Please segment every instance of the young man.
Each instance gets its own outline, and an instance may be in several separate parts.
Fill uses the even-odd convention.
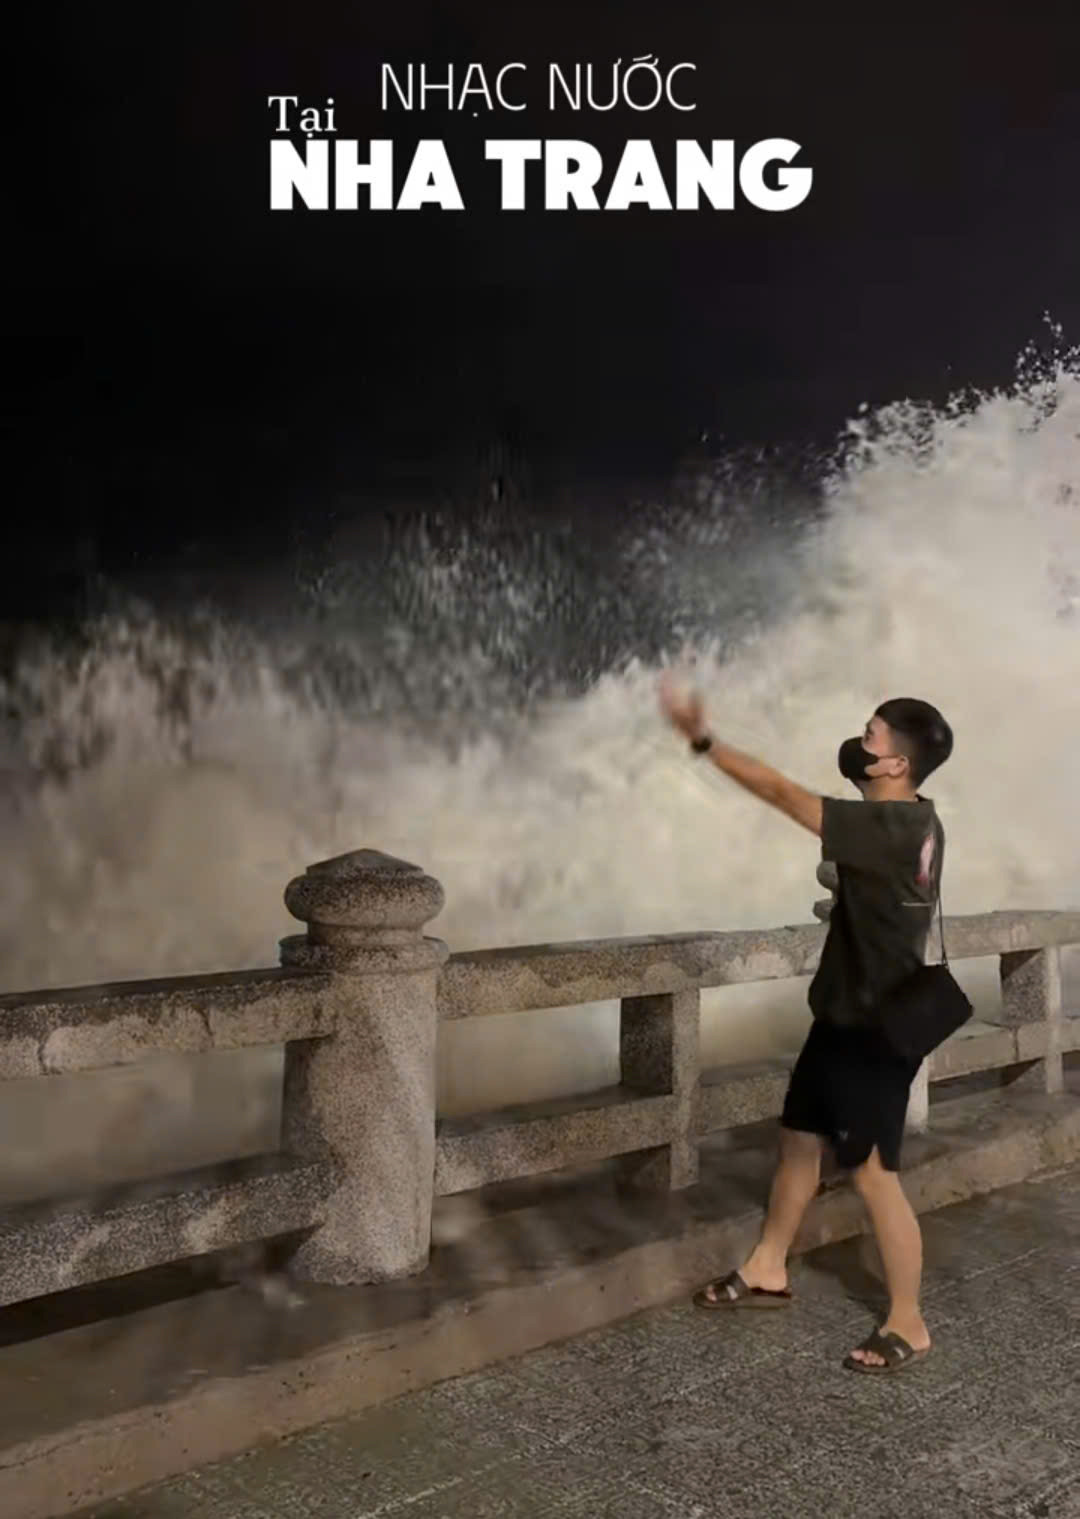
[[[662,710],[695,750],[749,791],[821,838],[823,859],[837,865],[839,885],[818,970],[809,988],[813,1027],[795,1066],[781,1118],[781,1153],[761,1239],[744,1266],[698,1292],[694,1302],[704,1308],[779,1307],[790,1303],[786,1259],[804,1212],[818,1188],[823,1144],[829,1142],[866,1205],[884,1265],[890,1305],[886,1321],[843,1364],[860,1372],[890,1372],[924,1356],[932,1344],[918,1304],[923,1256],[918,1222],[901,1188],[898,1173],[909,1089],[918,1068],[896,1055],[875,1028],[875,1007],[922,963],[941,878],[945,837],[932,802],[918,795],[918,786],[952,754],[952,731],[936,708],[915,699],[896,699],[880,705],[861,736],[847,740],[839,747],[839,771],[863,793],[860,802],[822,798],[710,735],[700,699],[665,681],[661,689]]]

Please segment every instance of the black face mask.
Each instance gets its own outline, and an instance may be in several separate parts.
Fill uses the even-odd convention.
[[[860,737],[856,736],[845,740],[840,747],[838,755],[838,767],[842,776],[853,783],[865,783],[870,779],[867,774],[869,767],[878,763],[880,759],[888,757],[874,754],[864,748]]]

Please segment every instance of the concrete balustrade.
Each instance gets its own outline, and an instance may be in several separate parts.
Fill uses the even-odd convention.
[[[312,866],[287,886],[285,903],[307,932],[282,941],[280,969],[0,996],[0,1080],[89,1071],[163,1055],[281,1044],[286,1048],[281,1144],[277,1153],[68,1204],[46,1203],[0,1211],[0,1305],[247,1243],[288,1236],[293,1271],[303,1278],[333,1284],[376,1282],[418,1273],[428,1262],[433,1198],[501,1181],[611,1160],[632,1187],[666,1191],[694,1185],[701,1136],[778,1115],[791,1058],[702,1070],[699,1043],[701,990],[810,976],[826,934],[822,923],[775,929],[674,935],[492,949],[453,955],[423,931],[444,905],[442,886],[418,867],[367,849]],[[1002,1008],[996,1022],[973,1022],[934,1054],[913,1097],[915,1127],[926,1127],[928,1082],[1004,1067],[1041,1092],[1062,1092],[1064,1053],[1080,1048],[1080,1018],[1066,1016],[1062,1003],[1060,949],[1080,942],[1080,912],[998,912],[948,920],[950,958],[1001,957]],[[434,1099],[439,1021],[611,1002],[620,1002],[620,1082],[602,1092],[461,1119],[439,1120]],[[836,882],[826,865],[818,879],[832,891]]]

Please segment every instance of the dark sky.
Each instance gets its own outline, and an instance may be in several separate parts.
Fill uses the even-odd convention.
[[[1074,339],[1080,327],[1080,99],[1076,78],[1080,23],[959,0],[931,7],[601,3],[196,3],[130,20],[88,6],[57,13],[31,67],[51,110],[26,141],[30,201],[19,224],[5,320],[13,341],[6,415],[15,439],[14,487],[46,508],[50,545],[90,537],[108,558],[209,533],[241,543],[280,516],[345,493],[373,500],[437,489],[455,454],[508,438],[528,457],[542,491],[664,474],[699,432],[761,443],[832,434],[858,403],[1003,381],[1047,309]],[[483,138],[578,136],[598,145],[611,172],[625,138],[650,136],[663,160],[674,139],[793,137],[816,174],[810,200],[791,213],[767,215],[743,203],[733,212],[500,213],[489,205]],[[339,137],[391,136],[403,156],[421,135],[444,139],[466,196],[467,212],[271,214],[268,205],[269,93],[336,99]],[[696,112],[548,114],[544,86],[548,62],[606,64],[652,51],[665,63],[694,61]],[[380,63],[485,64],[492,73],[512,58],[528,62],[530,111],[474,121],[433,105],[421,118],[379,112]]]

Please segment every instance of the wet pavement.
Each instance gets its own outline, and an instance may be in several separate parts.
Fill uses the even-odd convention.
[[[1080,1168],[924,1215],[926,1262],[924,1306],[936,1346],[927,1360],[891,1376],[858,1376],[840,1367],[845,1354],[872,1327],[884,1304],[871,1246],[857,1239],[821,1249],[794,1262],[795,1306],[776,1313],[702,1313],[687,1305],[652,1311],[493,1369],[447,1383],[85,1511],[81,1519],[529,1519],[600,1519],[842,1519],[857,1515],[966,1519],[1080,1519]]]

